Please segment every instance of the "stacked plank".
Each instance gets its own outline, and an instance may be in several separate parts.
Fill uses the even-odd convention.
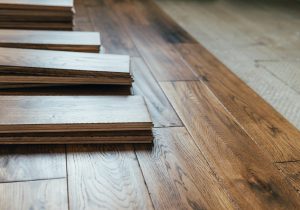
[[[22,30],[0,29],[0,47],[19,48],[35,49],[56,50],[68,51],[81,52],[86,52],[99,53],[101,45],[100,33],[96,32],[91,32],[57,31],[31,30]]]
[[[152,122],[143,98],[139,96],[38,96],[0,96],[1,107],[0,112],[0,144],[49,144],[53,143],[58,144],[87,143],[150,143],[152,140]]]
[[[129,56],[123,55],[114,55],[94,53],[67,52],[61,51],[36,50],[28,49],[4,48],[0,48],[0,87],[35,85],[77,85],[86,84],[109,85],[122,85],[130,87],[132,83],[132,78],[129,71],[130,65],[130,60]]]
[[[73,0],[0,0],[0,28],[6,28],[11,29],[15,28],[24,29],[59,30],[73,30],[73,21],[74,11]]]

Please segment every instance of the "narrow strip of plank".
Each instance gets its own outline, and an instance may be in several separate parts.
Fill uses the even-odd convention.
[[[154,147],[142,145],[135,145],[136,153],[150,193],[155,209],[236,209],[237,207],[216,177],[210,167],[185,128],[161,128],[154,130],[155,134]]]
[[[68,146],[68,157],[68,178],[69,194],[70,208],[73,209],[152,209],[151,201],[147,190],[133,149],[131,145],[105,146],[77,146]]]
[[[121,55],[115,55],[91,53],[69,52],[42,50],[7,48],[0,48],[0,71],[3,72],[13,73],[15,74],[20,73],[32,75],[61,76],[73,76],[78,75],[87,77],[88,76],[111,76],[129,77],[129,56]]]
[[[153,140],[152,132],[150,131],[112,131],[106,132],[108,131],[98,132],[61,132],[49,133],[45,132],[41,133],[9,133],[1,134],[0,140],[0,144],[75,144],[79,143],[84,144],[104,144],[127,143],[151,143]]]
[[[72,31],[73,29],[73,24],[72,22],[66,23],[61,23],[43,22],[44,23],[38,22],[26,22],[26,24],[25,24],[21,22],[0,22],[0,28],[3,29],[20,29],[39,30],[59,30]]]
[[[0,194],[1,192],[0,201],[0,208],[4,210],[18,209],[21,210],[35,209],[56,210],[68,210],[67,188],[66,179],[58,179],[56,180],[45,180],[41,181],[21,182],[0,184]]]
[[[297,192],[300,192],[300,161],[294,161],[296,162],[291,162],[275,163],[275,164],[280,171],[285,175],[287,179],[293,186]]]
[[[78,32],[56,31],[42,31],[34,30],[36,31],[28,30],[0,30],[0,47],[23,48],[39,49],[56,50],[72,51],[87,52],[99,52],[101,44],[100,39],[100,33],[96,32]]]
[[[4,146],[3,144],[0,148],[0,182],[8,182],[23,181],[45,179],[49,179],[66,177],[66,170],[65,147],[63,146],[31,146],[15,146]]]
[[[135,57],[132,60],[132,66],[131,70],[133,74],[135,81],[133,85],[133,90],[135,94],[144,96],[150,112],[154,123],[155,128],[156,127],[182,126],[182,124],[180,120],[164,94],[145,63],[141,58]]]
[[[36,95],[65,96],[70,96],[68,95],[75,96],[82,95],[89,96],[100,95],[104,96],[109,95],[120,95],[125,96],[131,95],[131,86],[109,85],[75,85],[53,84],[17,84],[7,86],[6,83],[3,89],[1,84],[0,87],[0,95],[32,95],[32,96]],[[15,89],[13,86],[15,85]]]
[[[99,97],[79,96],[75,97],[69,96],[1,96],[0,99],[1,104],[0,133],[41,132],[55,132],[72,131],[100,131],[143,130],[151,130],[152,122],[143,98],[139,96],[97,96]]]
[[[280,162],[300,159],[300,132],[292,125],[250,88],[244,83],[225,66],[204,48],[200,45],[180,44],[176,47],[189,65],[195,70],[205,83],[236,119],[238,122],[260,147],[262,147],[270,156],[274,162]]]
[[[161,84],[164,90],[181,119],[198,146],[201,150],[210,165],[233,198],[241,208],[246,208],[250,206],[255,209],[264,209],[268,208],[275,209],[296,209],[300,204],[299,196],[292,187],[275,167],[270,160],[250,137],[243,130],[227,110],[205,85],[201,82],[166,82]]]
[[[68,11],[72,9],[73,7],[73,0],[53,0],[49,1],[41,0],[0,0],[0,9],[4,9],[2,8],[9,9],[20,9],[24,10],[27,9],[32,10],[36,9],[45,10],[55,10],[53,11],[59,10]]]

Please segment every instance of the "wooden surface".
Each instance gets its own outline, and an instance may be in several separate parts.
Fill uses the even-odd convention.
[[[20,133],[43,132],[97,131],[147,130],[151,129],[152,123],[146,106],[143,98],[139,96],[100,96],[96,97],[82,96],[74,97],[76,96],[0,96],[1,106],[0,133]]]
[[[300,77],[299,72],[300,64],[299,59],[300,37],[294,35],[299,33],[300,15],[300,4],[294,1],[290,5],[278,0],[272,1],[232,1],[224,0],[205,2],[207,1],[161,0],[157,0],[158,5],[211,52],[242,80],[253,89],[256,93],[270,104],[296,127],[300,130]]]
[[[100,39],[100,33],[94,32],[77,32],[55,31],[51,31],[13,30],[0,30],[0,47],[19,48],[41,49],[54,50],[74,51],[83,52],[99,52],[101,44]]]
[[[0,75],[2,83],[38,83],[77,84],[117,84],[130,85],[132,81],[129,70],[130,66],[130,60],[129,56],[123,55],[115,55],[92,53],[69,52],[42,50],[22,49],[12,48],[0,48]],[[38,80],[34,77],[39,76]]]
[[[110,53],[128,54],[132,55],[133,76],[137,79],[133,86],[134,94],[144,95],[156,128],[154,132],[155,139],[153,145],[66,145],[66,177],[61,179],[66,180],[68,191],[63,195],[68,196],[68,202],[60,204],[63,209],[67,203],[69,209],[281,209],[298,209],[300,205],[298,192],[292,174],[297,173],[297,166],[285,167],[278,165],[298,161],[299,153],[297,140],[300,134],[294,127],[225,67],[213,56],[169,17],[151,0],[118,1],[114,0],[78,0],[76,2],[77,13],[75,17],[78,30],[101,30],[104,48]],[[13,164],[15,150],[3,155],[3,166],[9,163]],[[22,171],[29,171],[33,173],[42,169],[39,164],[23,165]],[[36,153],[22,146],[16,156],[27,157]],[[58,164],[57,155],[49,151],[44,157]],[[0,197],[1,203],[14,206],[13,200]],[[24,198],[29,203],[40,198],[37,194]],[[30,181],[37,179],[33,176],[26,174]],[[19,186],[19,193],[24,192],[23,188]],[[56,177],[64,176],[58,171]],[[52,191],[53,198],[57,198],[56,193]],[[36,156],[35,162],[39,161],[40,156]],[[15,182],[6,184],[13,187]],[[31,183],[26,180],[19,183]],[[55,145],[50,150],[55,151]],[[40,177],[46,176],[42,172]],[[38,205],[38,201],[33,204]]]

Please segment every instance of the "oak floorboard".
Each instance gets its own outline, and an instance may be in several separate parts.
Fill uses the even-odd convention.
[[[276,168],[268,157],[238,124],[231,114],[208,88],[203,82],[168,82],[160,83],[164,91],[199,148],[206,158],[208,162],[226,189],[237,203],[243,209],[251,208],[258,209],[294,209],[298,208],[300,204],[299,195],[280,172]]]
[[[298,161],[294,161],[296,162],[289,162],[275,163],[276,167],[286,176],[288,181],[292,184],[296,191],[300,192],[300,162]]]
[[[46,180],[25,182],[5,183],[0,183],[0,210],[11,210],[15,209],[22,210],[38,210],[42,209],[47,210],[68,210],[67,187],[66,179],[53,179],[51,180]]]
[[[181,127],[175,128],[159,128],[154,130],[155,138],[153,146],[139,145],[135,146],[137,156],[149,190],[155,209],[237,209],[236,205],[221,185],[202,154],[197,147],[193,140],[188,133],[185,128]]]
[[[152,204],[146,187],[132,146],[130,145],[121,145],[107,146],[103,145],[87,146],[67,146],[68,179],[69,193],[70,209],[123,209],[152,209]]]
[[[3,144],[0,148],[0,182],[4,182],[25,181],[31,180],[50,179],[57,178],[66,177],[66,169],[65,148],[64,146],[52,145],[53,146],[33,145],[3,146]]]
[[[119,54],[123,54],[133,56],[139,56],[139,53],[128,35],[126,30],[122,24],[118,16],[104,5],[96,7],[92,6],[86,6],[91,19],[95,31],[100,31],[101,33],[102,40],[106,40],[102,43],[107,53]]]
[[[300,159],[300,132],[257,94],[249,87],[244,83],[225,66],[204,48],[200,45],[184,44],[178,44],[177,48],[187,62],[194,70],[199,75],[201,79],[216,96],[231,114],[237,119],[238,123],[252,138],[271,158],[273,162],[291,161]]]
[[[131,57],[131,71],[133,75],[134,79],[133,88],[133,93],[135,94],[144,96],[147,105],[153,121],[155,127],[161,127],[180,126],[182,125],[181,121],[178,117],[176,113],[156,81],[153,76],[148,67],[142,59],[137,57]]]

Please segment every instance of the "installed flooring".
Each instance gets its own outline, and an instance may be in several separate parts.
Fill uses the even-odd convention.
[[[182,0],[158,0],[160,7],[219,59],[286,118],[300,130],[300,26],[300,3],[296,1],[285,2],[276,0],[252,1],[218,0],[190,0],[186,1]]]
[[[300,209],[299,191],[300,187],[300,134],[298,130],[169,17],[151,0],[76,0],[76,18],[77,30],[88,31],[101,31],[102,41],[107,53],[128,54],[132,56],[132,72],[135,79],[133,86],[134,94],[144,96],[155,126],[153,144],[100,145],[0,146],[0,209],[153,209]]]

